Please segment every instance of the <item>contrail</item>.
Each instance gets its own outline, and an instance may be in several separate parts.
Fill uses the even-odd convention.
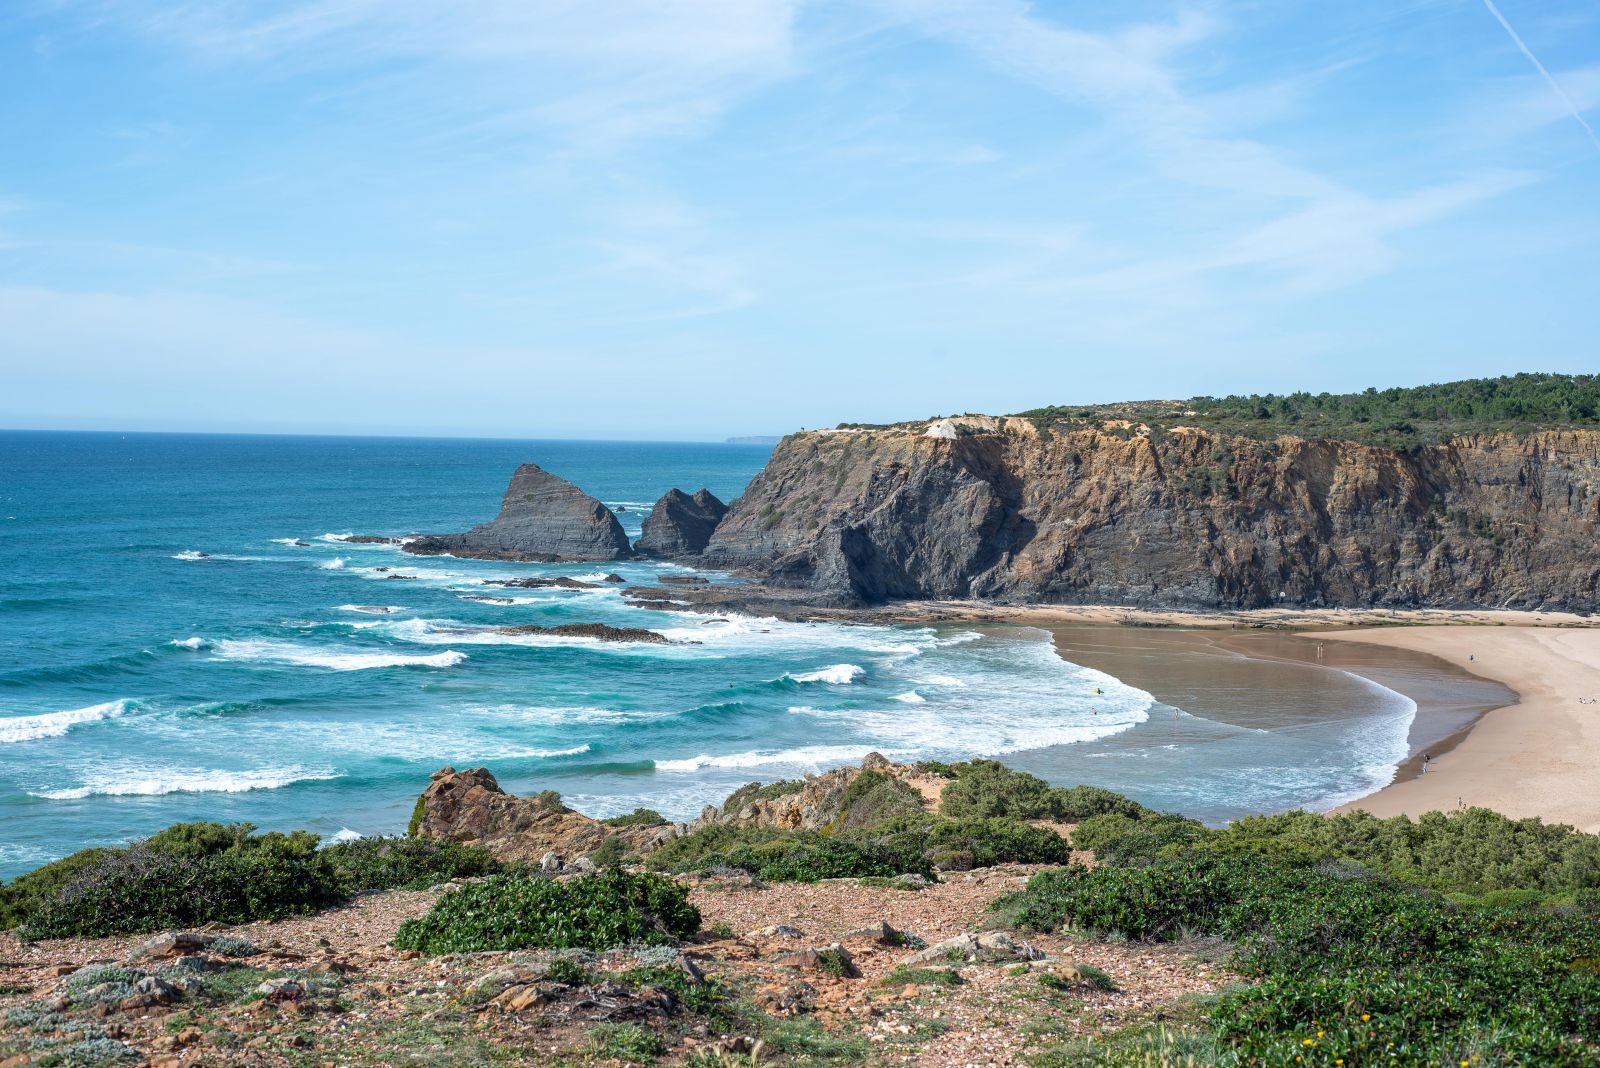
[[[1534,66],[1549,86],[1565,104],[1574,120],[1582,126],[1591,141],[1600,149],[1600,136],[1583,116],[1581,110],[1529,47],[1503,15],[1492,0],[1483,0],[1484,5],[1504,29],[1518,48]]]

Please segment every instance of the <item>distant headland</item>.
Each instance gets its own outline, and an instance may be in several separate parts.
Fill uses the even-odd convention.
[[[879,425],[849,424],[786,436],[745,492],[730,505],[686,510],[682,492],[662,499],[655,525],[675,528],[647,552],[684,563],[738,571],[756,588],[700,590],[697,596],[845,607],[930,599],[976,599],[1002,604],[1120,604],[1147,608],[1402,607],[1595,610],[1600,604],[1600,376],[1524,375],[1339,395],[1304,393],[1040,408],[1010,416],[965,415]],[[407,545],[413,551],[529,559],[619,559],[635,553],[603,505],[541,471],[541,496],[509,493],[501,519],[463,534],[427,537]]]

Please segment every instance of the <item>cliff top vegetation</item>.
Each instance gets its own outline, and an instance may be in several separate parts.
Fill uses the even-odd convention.
[[[1122,429],[1124,423],[1142,424],[1159,434],[1181,426],[1259,439],[1290,435],[1307,438],[1347,440],[1400,449],[1444,442],[1459,434],[1600,426],[1600,375],[1524,374],[1342,394],[1318,393],[1201,396],[1179,401],[1161,400],[1042,407],[1019,413],[1044,429]]]

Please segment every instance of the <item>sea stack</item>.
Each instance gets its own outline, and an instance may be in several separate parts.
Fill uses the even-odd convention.
[[[728,507],[707,489],[703,488],[691,496],[673,488],[659,499],[643,523],[642,534],[635,547],[637,552],[653,557],[670,558],[697,556],[705,549],[717,525],[728,511]]]
[[[634,555],[619,521],[605,505],[563,479],[531,463],[521,465],[513,476],[496,519],[459,534],[425,535],[405,543],[405,551],[420,555],[448,554],[468,558],[540,562],[618,560]]]

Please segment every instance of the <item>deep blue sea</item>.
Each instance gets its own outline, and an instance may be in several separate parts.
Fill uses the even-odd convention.
[[[672,486],[734,498],[766,461],[767,447],[695,444],[0,432],[0,879],[88,845],[126,842],[181,819],[245,820],[270,829],[306,828],[330,836],[400,832],[430,773],[443,765],[490,767],[511,791],[559,790],[574,807],[601,817],[646,805],[685,819],[747,780],[792,777],[880,751],[897,758],[1003,755],[1059,781],[1102,781],[1157,805],[1213,818],[1325,801],[1355,785],[1376,786],[1404,753],[1406,702],[1392,693],[1324,738],[1291,740],[1190,715],[1110,676],[1061,660],[1045,632],[1021,628],[889,628],[630,609],[616,590],[503,589],[483,580],[527,575],[622,576],[640,583],[683,568],[664,564],[534,565],[407,557],[395,547],[348,544],[342,536],[459,530],[492,517],[517,464],[537,461],[613,506],[632,536],[653,500]],[[667,647],[495,634],[496,625],[595,621],[652,628],[675,640]]]

